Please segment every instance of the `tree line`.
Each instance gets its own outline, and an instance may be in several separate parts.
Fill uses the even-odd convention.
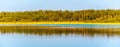
[[[63,10],[41,10],[31,11],[17,12],[0,12],[0,22],[69,22],[73,21],[78,22],[120,22],[120,10],[106,9],[108,10],[97,10],[89,9],[87,10],[79,10],[75,11]]]

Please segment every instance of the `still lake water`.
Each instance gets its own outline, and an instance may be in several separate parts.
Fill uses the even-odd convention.
[[[120,28],[119,28],[120,26],[116,25],[109,25],[111,26],[105,25],[107,26],[99,25],[75,25],[77,26],[73,25],[75,26],[71,25],[63,25],[61,26],[63,27],[59,27],[62,25],[38,25],[39,26],[33,25],[35,26],[1,26],[0,29],[0,47],[119,47],[120,45]],[[81,27],[79,28],[67,28],[69,27]],[[49,27],[51,26],[56,26],[54,27]],[[115,28],[110,28],[113,26]],[[83,27],[84,27],[84,28],[80,28]],[[90,27],[88,28],[85,27]]]

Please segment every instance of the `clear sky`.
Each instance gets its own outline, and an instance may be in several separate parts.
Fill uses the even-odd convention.
[[[89,9],[119,9],[120,7],[120,0],[0,0],[0,11],[17,11],[32,10],[46,9],[61,10],[74,10]]]

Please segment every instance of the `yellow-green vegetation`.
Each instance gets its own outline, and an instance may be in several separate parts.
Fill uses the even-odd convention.
[[[95,10],[92,9],[88,10],[81,10],[73,11],[63,10],[65,11],[59,10],[43,10],[31,11],[17,12],[1,12],[0,15],[0,20],[1,24],[3,22],[73,22],[88,23],[120,23],[120,10],[114,10],[110,9],[104,10]]]
[[[105,24],[109,25],[107,24],[114,25],[120,24],[120,23],[93,23],[81,22],[0,22],[0,24],[100,24],[107,25]]]

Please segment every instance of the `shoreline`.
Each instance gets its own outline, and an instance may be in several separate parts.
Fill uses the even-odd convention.
[[[120,23],[91,23],[79,22],[0,22],[0,24],[120,24]]]

